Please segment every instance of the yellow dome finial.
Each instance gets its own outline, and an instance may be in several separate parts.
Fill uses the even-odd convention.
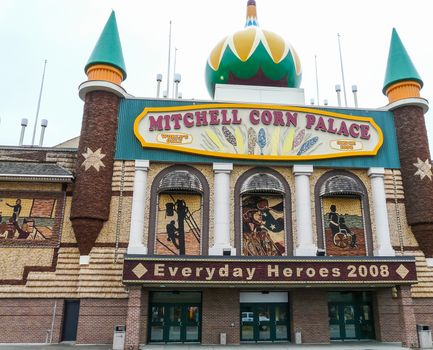
[[[258,26],[257,11],[256,4],[255,0],[248,0],[247,7],[247,11],[245,27],[252,26]]]

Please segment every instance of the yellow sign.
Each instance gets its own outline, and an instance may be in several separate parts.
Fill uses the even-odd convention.
[[[205,104],[173,107],[147,108],[136,118],[134,125],[134,133],[143,147],[156,148],[209,156],[242,159],[277,160],[300,160],[333,158],[355,156],[375,156],[383,143],[382,131],[372,118],[355,116],[308,108],[266,105],[240,104]]]

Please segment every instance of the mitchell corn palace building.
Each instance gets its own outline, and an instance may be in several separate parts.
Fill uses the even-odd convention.
[[[112,344],[115,325],[126,325],[126,349],[133,349],[155,343],[235,344],[253,342],[328,343],[335,340],[373,340],[417,346],[416,324],[433,325],[433,179],[424,116],[429,104],[419,95],[423,84],[397,32],[393,29],[383,91],[389,99],[389,105],[375,109],[306,106],[303,91],[299,87],[302,73],[299,59],[293,48],[278,35],[259,28],[255,0],[248,0],[246,27],[217,43],[206,63],[206,80],[212,101],[132,97],[120,85],[127,76],[114,12],[109,19],[84,69],[88,78],[78,89],[85,106],[78,147],[0,147],[0,316],[3,326],[0,342],[34,343],[75,341],[79,344]]]

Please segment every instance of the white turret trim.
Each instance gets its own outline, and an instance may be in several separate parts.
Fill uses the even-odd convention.
[[[94,91],[105,91],[110,92],[116,95],[121,98],[131,98],[132,96],[130,95],[120,86],[111,82],[99,80],[90,80],[84,82],[80,84],[79,89],[79,97],[84,101],[87,93]]]
[[[392,111],[398,108],[405,106],[417,106],[422,108],[424,113],[426,113],[429,109],[429,105],[428,100],[423,98],[414,97],[412,98],[407,98],[398,100],[391,103],[379,109],[390,111]]]

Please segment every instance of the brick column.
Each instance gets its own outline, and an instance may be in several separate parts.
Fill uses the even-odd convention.
[[[138,350],[139,348],[141,325],[141,317],[142,297],[142,293],[141,286],[129,286],[129,294],[127,310],[126,328],[126,332],[125,349],[130,350]]]
[[[290,293],[292,326],[292,343],[295,339],[295,332],[300,331],[302,335],[302,343],[330,343],[328,312],[327,292],[325,290],[317,289],[300,289],[295,289]]]
[[[208,345],[219,344],[220,338],[219,340],[220,333],[226,333],[227,337],[227,344],[231,345],[240,343],[240,296],[238,289],[223,289],[216,288],[214,289],[204,289],[202,298],[203,302],[202,307],[202,345]]]
[[[413,348],[418,346],[418,340],[416,326],[416,319],[414,311],[413,302],[411,294],[411,286],[399,286],[399,305],[401,332],[401,339],[403,347],[409,347]]]

